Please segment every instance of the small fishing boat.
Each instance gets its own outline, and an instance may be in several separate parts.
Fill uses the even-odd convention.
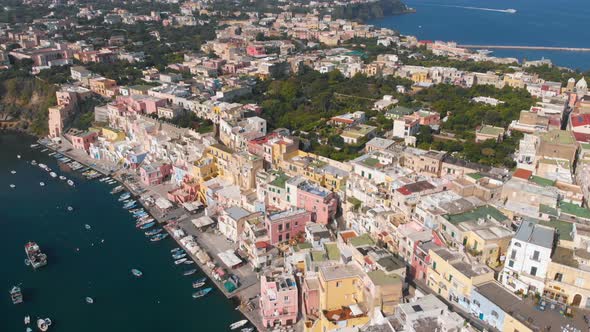
[[[120,185],[116,187],[112,190],[111,189],[111,194],[116,194],[124,190],[124,187]]]
[[[12,169],[11,174],[16,174],[16,172],[17,171],[13,170]]]
[[[152,227],[156,224],[154,222],[151,222],[144,224],[138,227],[142,230],[144,230]]]
[[[196,289],[197,289],[205,285],[205,282],[193,282],[192,287]]]
[[[68,206],[67,208],[68,212],[69,210],[70,212],[74,210],[72,206]]]
[[[230,325],[230,329],[233,330],[240,328],[248,323],[248,320],[242,320],[235,322]]]
[[[21,155],[17,154],[17,159],[21,159]]]
[[[131,195],[129,192],[126,192],[124,193],[120,196],[118,200],[121,201],[123,201],[129,199]]]
[[[136,201],[134,200],[130,200],[132,201],[129,201],[123,205],[123,208],[126,209],[131,209],[135,207]]]
[[[85,228],[86,230],[90,230],[91,228],[92,227],[88,224],[85,224]]]
[[[22,289],[18,286],[13,286],[9,293],[10,293],[11,299],[14,305],[15,304],[19,304],[23,302],[23,298],[21,290]]]
[[[156,242],[166,238],[169,235],[166,233],[160,233],[162,234],[157,234],[151,237],[150,240],[152,242]]]
[[[202,278],[197,279],[192,283],[195,283],[206,282],[207,278],[206,277],[202,277]]]
[[[50,325],[52,324],[51,320],[48,318],[44,318],[46,319],[38,319],[37,322],[37,326],[39,329],[39,330],[44,332],[48,330]]]
[[[176,253],[172,255],[172,258],[176,259],[174,260],[185,258],[187,254],[183,252],[184,253]]]
[[[86,297],[85,299],[86,303],[91,304],[95,303],[94,302],[93,298],[89,297]]]
[[[26,266],[30,266],[31,263],[29,259],[25,259],[24,262]]]
[[[67,180],[67,184],[70,186],[74,186],[74,182],[71,180]]]
[[[249,328],[244,328],[239,331],[243,332],[253,332],[254,330],[254,328],[252,327],[247,327]]]
[[[193,274],[197,272],[197,269],[190,269],[192,270],[188,270],[183,273],[183,275],[188,276]]]
[[[57,174],[55,172],[51,172],[49,173],[52,178],[56,178],[57,176]]]
[[[183,249],[179,248],[174,248],[169,251],[172,253],[174,253],[179,251],[183,251]]]
[[[39,186],[45,186],[45,183],[43,182],[38,183],[41,185]]]
[[[213,290],[211,289],[213,288],[206,288],[201,290],[200,290],[192,294],[193,299],[194,298],[198,298],[202,297],[206,295]]]
[[[33,330],[29,327],[27,327],[25,331],[28,332],[33,332]]]
[[[66,180],[66,177],[62,175],[60,175],[59,178],[58,176],[59,180],[63,180],[61,181]]]
[[[188,265],[194,264],[194,261],[190,260],[185,261],[183,264]]]
[[[15,188],[16,186],[14,184],[10,184],[10,188]]]
[[[30,148],[35,148],[39,146],[39,144],[32,144],[31,143]]]
[[[149,218],[140,218],[140,219],[136,224],[137,227],[141,226],[148,223],[154,222],[155,220],[154,218],[150,218],[147,216],[145,216]]]
[[[30,315],[29,317],[28,315],[24,317],[24,324],[26,325],[30,324]]]
[[[176,260],[175,259],[174,264],[177,265],[181,264],[187,261],[187,258],[182,258],[180,259]]]
[[[148,231],[147,231],[143,233],[147,236],[152,236],[160,233],[164,230],[161,228],[157,228],[159,229],[155,229]]]
[[[143,274],[140,270],[136,269],[132,269],[131,271],[134,276],[137,277],[141,277]]]
[[[37,162],[34,160],[32,160],[31,163],[31,165],[37,165]]]

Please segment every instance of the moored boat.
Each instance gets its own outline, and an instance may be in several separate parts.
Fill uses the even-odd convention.
[[[244,320],[246,319],[235,322],[230,325],[230,329],[233,330],[234,330],[243,326],[247,324],[248,322],[248,320]]]
[[[193,274],[197,272],[197,269],[190,269],[192,270],[188,270],[183,273],[183,275],[188,276]]]
[[[201,290],[200,290],[192,294],[193,299],[194,298],[198,298],[202,297],[206,295],[213,290],[211,289],[213,288],[206,288]]]
[[[194,264],[194,261],[190,260],[188,260],[183,263],[183,264],[187,265]]]
[[[184,258],[188,255],[187,254],[183,252],[181,253],[176,253],[172,255],[172,258],[176,259],[175,260]]]
[[[44,266],[47,264],[47,258],[46,254],[42,253],[37,243],[33,242],[28,242],[25,246],[25,251],[27,255],[27,257],[31,265],[34,269]]]
[[[66,180],[66,177],[62,175],[61,174],[58,178],[63,181],[64,180]]]
[[[45,186],[45,183],[43,182],[38,183],[41,185],[39,186]]]
[[[37,322],[37,326],[39,330],[44,332],[48,330],[50,325],[52,324],[51,320],[48,318],[44,318],[46,319],[38,319]]]
[[[56,178],[57,176],[57,174],[55,172],[51,172],[49,173],[52,178]]]
[[[174,264],[177,265],[181,264],[187,261],[187,258],[182,258],[180,259],[176,260],[175,259]]]
[[[116,194],[124,190],[124,187],[121,185],[120,185],[116,187],[112,190],[111,189],[111,194]]]
[[[155,229],[148,231],[147,231],[143,233],[147,236],[152,236],[160,233],[164,230],[161,228],[157,228],[159,229]]]
[[[24,324],[26,325],[30,324],[30,315],[29,317],[28,315],[24,317]]]
[[[120,196],[118,200],[121,201],[123,201],[129,199],[131,195],[129,192],[126,192],[124,193]]]
[[[169,251],[172,253],[180,251],[183,251],[183,249],[179,248],[174,248]]]
[[[11,301],[12,299],[13,304],[19,304],[23,302],[23,298],[21,290],[22,289],[18,286],[13,286],[11,290],[10,291]]]
[[[156,242],[166,238],[169,235],[166,233],[160,233],[162,234],[157,234],[151,237],[150,240],[152,242]]]
[[[196,289],[197,289],[205,285],[205,282],[193,282],[192,287]]]
[[[91,304],[95,303],[94,302],[93,298],[89,297],[86,297],[85,299],[86,303]]]
[[[143,230],[153,227],[155,224],[154,222],[150,222],[139,226],[140,229]]]
[[[141,277],[143,274],[140,270],[136,269],[132,269],[131,271],[134,276],[137,277]]]
[[[67,180],[67,184],[70,186],[74,186],[74,182],[71,180]]]

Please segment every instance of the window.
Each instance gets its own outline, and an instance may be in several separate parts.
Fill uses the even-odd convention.
[[[491,315],[496,318],[500,317],[499,316],[498,312],[497,312],[494,310],[492,310]]]
[[[511,267],[515,266],[514,265],[514,261],[513,260],[509,260],[508,266]]]
[[[532,259],[536,261],[539,261],[539,253],[540,255],[539,251],[535,250],[533,254],[533,255]]]
[[[342,283],[341,281],[337,281],[336,283],[336,287],[340,287]]]
[[[537,267],[533,267],[535,266],[531,267],[531,269],[530,273],[532,276],[536,276],[537,271]]]
[[[511,256],[510,257],[511,259],[515,259],[516,257],[516,250],[513,249],[511,252]]]
[[[578,287],[582,287],[583,286],[585,281],[584,278],[578,277],[575,281],[575,285]]]
[[[278,237],[278,241],[281,242],[282,242],[282,235],[279,235]]]
[[[473,304],[477,306],[478,307],[480,307],[480,305],[479,301],[475,300],[473,300]]]
[[[290,225],[291,225],[289,221],[287,224],[286,222],[286,229],[289,230],[290,229]]]
[[[554,279],[556,281],[560,281],[561,283],[563,276],[561,273],[556,273]]]
[[[436,262],[433,262],[432,266],[433,270],[436,270],[436,264],[437,266]]]
[[[278,231],[282,231],[283,230],[283,226],[284,225],[280,224],[278,226]]]

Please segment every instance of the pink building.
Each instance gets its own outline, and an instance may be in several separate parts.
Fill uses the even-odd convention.
[[[312,214],[308,211],[301,209],[294,210],[288,210],[272,214],[267,216],[265,222],[268,234],[270,239],[270,243],[273,245],[296,238],[300,234],[304,234],[305,230],[305,225],[312,220]]]
[[[129,96],[121,96],[117,97],[116,103],[118,106],[122,106],[129,112],[151,114],[157,114],[158,107],[165,107],[167,103],[166,99],[163,99],[150,96],[142,95],[133,95]]]
[[[338,206],[338,196],[334,193],[322,187],[308,183],[307,180],[298,185],[297,192],[297,207],[302,208],[312,213],[312,221],[322,224],[327,224],[335,217]]]
[[[298,311],[298,290],[294,277],[281,270],[270,271],[261,277],[261,284],[260,305],[263,325],[269,328],[289,325],[293,325],[296,323]]]
[[[87,131],[85,132],[73,132],[68,134],[74,148],[77,149],[88,151],[91,143],[95,143],[98,137],[98,132]]]
[[[266,54],[265,49],[263,45],[249,45],[248,47],[247,45],[246,51],[247,55],[252,56],[262,56]]]
[[[437,233],[433,231],[433,238],[429,241],[419,241],[414,243],[414,252],[410,261],[410,274],[413,279],[419,280],[426,283],[428,267],[430,264],[431,259],[429,255],[429,250],[444,246],[444,243]]]
[[[171,164],[160,163],[158,164],[152,164],[144,165],[140,167],[140,175],[142,182],[146,185],[157,185],[163,183],[167,176],[171,175],[172,168]]]

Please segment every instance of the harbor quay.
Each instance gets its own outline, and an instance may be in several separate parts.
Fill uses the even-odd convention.
[[[191,258],[200,269],[228,300],[232,301],[236,306],[236,310],[240,311],[258,331],[266,331],[259,313],[258,297],[260,293],[260,283],[257,273],[247,264],[241,266],[234,269],[224,264],[217,258],[220,253],[235,249],[232,243],[228,241],[221,235],[211,230],[204,231],[196,228],[190,221],[205,214],[201,213],[189,215],[182,207],[172,207],[164,211],[149,203],[160,197],[165,197],[170,186],[163,184],[152,186],[146,186],[137,181],[136,176],[130,171],[103,160],[94,160],[82,151],[73,148],[69,142],[64,140],[59,144],[51,143],[46,140],[38,140],[40,144],[104,175],[109,176],[122,184],[134,197],[138,197],[138,201],[149,214],[165,229],[174,240]],[[181,238],[174,233],[174,229],[181,229],[186,234],[191,236],[198,245],[211,259],[208,264],[203,264],[198,257],[194,254],[181,242]],[[214,274],[214,267],[222,266],[239,278],[239,286],[231,292],[226,289],[221,281]]]

